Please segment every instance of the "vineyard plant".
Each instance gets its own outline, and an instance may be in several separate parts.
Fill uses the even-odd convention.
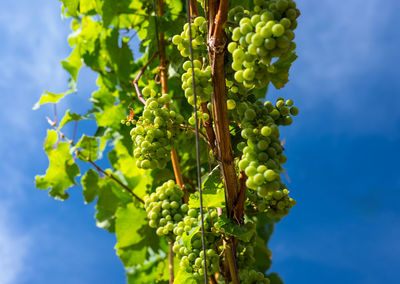
[[[67,200],[69,188],[80,182],[85,202],[95,204],[97,226],[117,236],[115,249],[125,268],[128,283],[274,283],[283,283],[278,274],[269,272],[272,256],[268,243],[274,228],[296,203],[290,196],[284,166],[286,159],[279,129],[291,124],[298,111],[289,97],[269,101],[268,88],[281,89],[289,82],[289,69],[296,58],[295,30],[300,12],[292,0],[142,0],[62,0],[62,16],[70,19],[72,32],[67,40],[73,51],[61,64],[70,76],[66,93],[45,92],[34,108],[49,103],[56,105],[64,96],[77,92],[78,74],[81,68],[88,68],[97,74],[97,90],[90,95],[91,108],[84,114],[68,110],[62,118],[48,117],[49,129],[43,146],[50,162],[47,171],[35,178],[36,187],[58,200]],[[95,122],[96,128],[92,133],[79,129],[85,119]],[[77,129],[85,134],[76,138]]]

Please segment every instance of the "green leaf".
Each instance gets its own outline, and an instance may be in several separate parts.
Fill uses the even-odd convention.
[[[185,232],[182,237],[182,241],[184,245],[184,246],[190,250],[192,247],[191,241],[195,234],[200,232],[201,227],[200,225],[198,226],[193,228],[188,236],[187,232],[186,234]]]
[[[203,201],[203,207],[214,208],[223,207],[225,200],[224,186],[223,185],[220,174],[219,167],[217,166],[208,174],[203,177],[202,187],[203,187],[202,193]],[[197,192],[190,195],[189,202],[189,208],[200,208],[200,202],[199,193]]]
[[[79,50],[79,48],[75,48],[71,53],[69,57],[65,60],[61,61],[61,63],[64,69],[71,75],[72,78],[76,83],[78,75],[80,69],[82,65],[81,58]]]
[[[46,153],[53,149],[54,144],[56,143],[58,139],[58,135],[56,131],[54,130],[47,130],[47,136],[44,143],[44,149]]]
[[[115,129],[119,129],[121,126],[121,119],[124,119],[126,115],[125,113],[125,109],[120,105],[107,105],[109,106],[104,106],[104,110],[102,113],[100,112],[95,113],[95,117],[97,122],[98,127],[110,127]]]
[[[282,82],[281,74],[288,74],[290,68],[292,64],[297,58],[298,57],[295,52],[292,52],[291,55],[286,58],[280,58],[272,65],[276,67],[276,73],[270,75],[270,80],[274,87],[278,89],[282,88],[285,85]]]
[[[143,198],[146,193],[147,189],[153,180],[150,172],[136,167],[136,159],[134,159],[120,139],[114,146],[114,150],[110,151],[108,155],[111,163],[114,169],[122,173],[123,176],[128,185],[139,197]]]
[[[267,276],[270,280],[270,284],[284,284],[284,283],[277,273],[270,273],[272,274],[268,274]]]
[[[64,7],[68,9],[68,15],[72,16],[76,16],[77,14],[77,9],[79,4],[79,0],[61,0],[62,4],[63,2]]]
[[[95,9],[96,5],[96,1],[94,0],[80,0],[80,4],[79,7],[80,13],[82,13],[84,14],[94,9]]]
[[[256,259],[255,264],[257,268],[258,271],[262,271],[263,272],[267,271],[270,267],[272,263],[271,258],[271,251],[267,248],[266,244],[267,245],[266,241],[259,236],[257,236],[256,239],[256,243],[254,247],[254,258]]]
[[[119,30],[116,28],[108,31],[107,36],[105,40],[105,45],[109,55],[111,63],[113,66],[113,68],[117,73],[119,80],[128,84],[133,66],[133,54],[131,50],[126,42],[122,41],[121,48],[118,43],[120,37]]]
[[[59,94],[53,93],[46,91],[42,95],[37,103],[33,106],[32,110],[36,110],[42,105],[48,103],[56,103],[65,96],[71,93],[75,92],[75,90],[69,90],[67,91]]]
[[[89,169],[81,179],[81,183],[83,188],[83,192],[85,203],[89,203],[93,201],[96,197],[97,196],[100,189],[99,182],[99,177],[97,172],[92,169]]]
[[[107,27],[111,24],[112,24],[117,14],[124,13],[134,12],[135,10],[136,9],[132,9],[132,4],[137,4],[135,3],[131,3],[135,1],[127,0],[117,0],[119,1],[111,0],[104,0],[102,4],[101,13],[101,15],[103,19],[103,24],[106,28]]]
[[[233,236],[237,238],[246,242],[249,242],[256,230],[256,225],[250,222],[246,223],[245,225],[239,226],[236,222],[231,219],[228,219],[225,214],[222,214],[219,218],[218,222],[215,225],[216,228],[222,230],[220,231],[224,231],[227,235]]]
[[[163,284],[161,283],[167,284],[169,283],[168,278],[169,280],[168,267],[168,258],[164,255],[162,256],[158,255],[150,260],[140,265],[138,265],[132,269],[128,271],[127,276],[129,284],[135,284],[139,283],[144,284],[152,284],[156,283]],[[175,267],[179,266],[179,262],[175,262],[176,266]],[[178,281],[174,283],[179,283]]]
[[[96,207],[97,211],[95,215],[96,220],[96,225],[99,227],[109,231],[110,232],[115,232],[115,213],[118,208],[121,204],[120,200],[117,196],[112,189],[113,185],[112,182],[104,181],[99,189],[98,194],[98,198]]]
[[[88,157],[91,161],[94,161],[98,159],[98,155],[99,149],[98,145],[99,143],[98,137],[90,136],[83,135],[76,145],[76,148],[79,149],[79,153],[78,157],[83,161],[87,161]]]
[[[63,126],[72,121],[78,121],[83,119],[83,117],[78,114],[74,113],[71,113],[69,109],[68,109],[65,114],[60,123],[58,127],[58,129],[61,129]]]
[[[143,237],[138,234],[138,230],[144,225],[147,224],[146,213],[142,208],[137,208],[134,203],[130,203],[124,208],[118,208],[116,215],[116,236],[118,241],[116,247],[117,248],[122,248],[138,243]]]
[[[146,213],[141,206],[139,209],[138,204],[130,203],[125,207],[120,207],[116,213],[116,217],[115,230],[118,242],[115,247],[119,256],[126,267],[130,267],[142,264],[147,260],[153,256],[155,252],[159,251],[161,247],[160,244],[161,239],[155,234],[155,230],[149,227],[147,222]]]
[[[35,176],[35,186],[40,189],[46,190],[50,188],[49,195],[56,199],[63,200],[67,199],[69,195],[65,191],[70,187],[76,184],[75,177],[80,174],[79,167],[75,162],[70,152],[69,144],[65,142],[59,142],[55,148],[53,146],[57,139],[57,133],[52,130],[48,130],[48,135],[44,143],[45,151],[48,156],[49,162],[49,166],[45,174],[40,176]]]
[[[178,283],[193,284],[197,284],[197,282],[193,276],[193,274],[186,271],[185,267],[180,265],[178,273],[174,281],[174,283]]]

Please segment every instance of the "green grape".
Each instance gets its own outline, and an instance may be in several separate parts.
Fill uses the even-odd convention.
[[[296,202],[285,194],[282,198],[272,198],[272,192],[281,191],[284,186],[281,182],[280,174],[282,171],[281,164],[286,162],[286,156],[283,155],[283,150],[279,136],[279,130],[278,126],[290,124],[292,122],[291,109],[296,110],[292,100],[285,100],[282,98],[278,98],[275,105],[268,101],[263,104],[259,101],[251,102],[236,102],[236,108],[231,111],[236,120],[240,122],[242,129],[240,135],[245,140],[237,144],[237,147],[243,154],[237,165],[244,171],[247,176],[246,186],[249,188],[249,192],[253,203],[259,211],[266,211],[271,216],[284,217]]]
[[[192,43],[194,51],[194,57],[196,58],[202,55],[206,55],[207,51],[205,47],[206,45],[207,25],[206,21],[204,17],[198,17],[194,19],[194,20],[191,26],[192,38]],[[177,46],[178,49],[183,57],[190,57],[189,40],[189,25],[185,23],[182,33],[179,35],[175,35],[172,39],[172,43]]]
[[[164,235],[172,239],[174,238],[174,232],[176,231],[177,225],[186,211],[182,204],[183,191],[177,186],[173,180],[169,180],[162,185],[156,188],[156,191],[144,197],[145,207],[149,221],[149,226],[153,228],[157,228],[156,234],[162,236]]]
[[[137,160],[137,167],[145,169],[164,168],[169,158],[169,151],[175,147],[176,140],[175,138],[178,133],[178,128],[173,126],[182,122],[182,118],[176,115],[167,108],[162,105],[172,103],[170,96],[166,94],[159,96],[153,94],[154,90],[150,90],[147,87],[143,89],[143,93],[151,96],[146,102],[145,108],[141,117],[136,121],[135,126],[130,132],[131,137],[134,144],[134,155]]]
[[[279,59],[295,58],[295,45],[293,41],[295,37],[293,30],[297,27],[297,18],[299,14],[293,1],[279,0],[271,0],[267,1],[257,1],[252,11],[245,11],[243,7],[238,6],[232,9],[229,13],[228,18],[239,25],[237,28],[230,28],[232,42],[229,43],[228,50],[232,55],[232,62],[231,67],[235,72],[233,78],[237,83],[242,84],[246,89],[259,88],[264,88],[271,82],[277,89],[282,88],[288,81],[288,73],[290,65]],[[243,69],[248,69],[250,68],[255,69],[256,76],[253,77],[250,72],[245,73],[239,72]],[[247,54],[254,57],[252,60],[247,60],[242,56]],[[279,60],[273,61],[272,58],[276,58]]]

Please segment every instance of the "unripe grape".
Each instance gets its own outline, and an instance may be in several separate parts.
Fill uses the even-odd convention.
[[[279,37],[283,35],[285,31],[285,29],[283,25],[281,24],[275,24],[272,28],[272,33],[274,36]]]

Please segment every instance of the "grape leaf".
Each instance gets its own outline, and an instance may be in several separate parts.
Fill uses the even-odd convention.
[[[98,159],[99,146],[98,148],[99,141],[97,137],[83,135],[76,145],[75,148],[79,149],[79,153],[78,157],[83,161],[87,161],[88,158],[89,160],[94,161]]]
[[[58,129],[61,129],[63,126],[72,121],[78,121],[84,119],[80,115],[75,113],[71,113],[69,109],[68,109],[65,114],[60,123],[59,124]]]
[[[179,270],[174,282],[177,283],[194,284],[198,283],[197,282],[193,276],[193,274],[186,271],[186,269],[184,266],[180,266],[179,269]]]
[[[219,218],[218,222],[215,225],[216,228],[221,230],[223,231],[228,235],[234,236],[235,237],[246,242],[250,241],[251,237],[255,234],[256,227],[253,223],[249,222],[244,225],[240,226],[234,221],[231,219],[227,218],[225,214],[222,214]]]
[[[144,263],[145,264],[138,265],[133,269],[128,271],[127,276],[128,284],[137,284],[135,283],[150,284],[157,283],[161,284],[165,284],[169,283],[169,279],[168,269],[168,258],[157,255],[157,257],[155,257],[151,260]],[[179,263],[176,263],[175,267],[179,267]],[[178,281],[174,283],[179,283]]]
[[[32,110],[36,110],[42,105],[48,103],[56,103],[61,99],[67,95],[76,91],[77,90],[69,90],[65,92],[57,94],[56,93],[52,93],[48,91],[44,91],[44,92],[37,103],[33,106]]]
[[[201,179],[203,179],[202,186],[203,207],[213,208],[222,207],[225,202],[225,198],[224,187],[221,178],[220,174],[219,167],[217,167],[208,174]],[[200,200],[199,193],[197,192],[190,195],[189,202],[189,208],[200,208]]]
[[[201,227],[199,224],[199,226],[192,228],[192,229],[188,235],[186,232],[182,235],[182,241],[185,247],[189,249],[189,251],[192,247],[191,241],[195,234],[200,232]]]
[[[77,80],[78,74],[80,69],[82,65],[81,58],[79,51],[79,48],[75,48],[71,53],[69,57],[65,60],[61,61],[61,63],[64,69],[70,74],[72,79],[76,82]]]
[[[97,211],[95,215],[96,221],[96,225],[99,227],[109,231],[110,232],[115,232],[115,212],[117,211],[118,207],[129,202],[130,201],[122,199],[115,193],[121,190],[120,186],[113,181],[107,180],[100,180],[99,184],[100,186],[98,193],[98,198],[96,207]]]
[[[99,177],[97,172],[92,169],[89,169],[81,179],[81,183],[83,188],[83,192],[85,203],[89,203],[93,201],[95,201],[94,200],[98,194],[100,188],[99,185]]]
[[[80,13],[82,13],[84,14],[94,9],[95,9],[96,5],[96,1],[94,0],[80,0],[80,4],[79,7]]]
[[[120,172],[130,188],[134,190],[135,194],[142,198],[146,194],[146,190],[152,182],[152,178],[151,173],[143,169],[139,169],[136,165],[136,159],[134,159],[120,139],[115,145],[113,150],[109,152],[108,156],[112,166],[116,171]]]
[[[68,14],[66,15],[76,16],[77,14],[77,9],[80,1],[78,0],[61,0],[62,4],[63,2],[64,7],[68,9]]]
[[[115,230],[118,242],[115,247],[119,256],[126,267],[131,267],[142,263],[154,254],[152,252],[157,252],[161,249],[160,242],[160,238],[155,233],[154,229],[150,228],[147,222],[146,213],[143,209],[138,207],[138,204],[130,203],[125,207],[121,207],[117,210],[116,215]]]
[[[125,208],[119,207],[116,213],[116,234],[118,242],[117,243],[116,248],[122,248],[138,243],[143,237],[138,234],[138,230],[144,225],[147,224],[146,213],[142,208],[137,208],[134,203],[129,203]]]
[[[54,149],[53,145],[57,140],[57,133],[53,130],[48,130],[48,134],[44,144],[46,153],[48,156],[49,162],[49,166],[44,175],[38,176],[35,177],[35,186],[40,189],[46,190],[50,187],[49,195],[56,199],[63,200],[67,199],[69,195],[65,191],[70,187],[76,184],[75,179],[80,173],[78,165],[74,161],[73,157],[70,153],[69,143],[63,142],[58,143]]]
[[[268,274],[267,277],[269,278],[270,282],[270,284],[284,284],[284,283],[277,273],[270,273],[272,274]]]
[[[108,106],[104,106],[104,108],[103,112],[97,112],[95,115],[96,120],[99,127],[110,127],[115,129],[119,129],[121,126],[121,119],[123,119],[126,117],[125,110],[121,105],[106,105]]]

